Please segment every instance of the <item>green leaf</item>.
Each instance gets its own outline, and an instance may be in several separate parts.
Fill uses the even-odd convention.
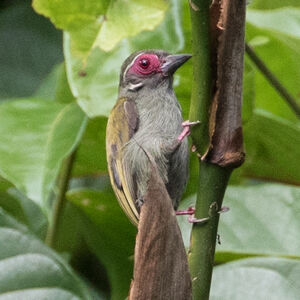
[[[107,118],[103,117],[97,117],[99,118],[90,119],[88,122],[87,127],[81,141],[76,154],[76,158],[73,171],[73,176],[79,176],[93,174],[100,174],[107,173],[107,166],[105,146],[105,136],[106,130]]]
[[[71,89],[79,104],[89,117],[102,116],[107,116],[117,99],[120,69],[124,60],[134,51],[147,48],[151,45],[151,48],[159,48],[174,52],[179,51],[183,46],[184,41],[180,23],[180,15],[181,3],[177,0],[172,0],[170,7],[163,22],[153,31],[146,31],[139,34],[132,38],[124,39],[117,48],[110,52],[106,52],[97,48],[90,49],[89,55],[87,59],[82,59],[73,48],[73,37],[71,33],[64,32],[64,51],[66,60],[67,74]]]
[[[243,99],[242,112],[242,116],[243,124],[244,124],[250,120],[253,114],[254,109],[255,105],[255,73],[253,67],[250,65],[248,60],[245,60],[245,64],[243,78],[244,83],[243,84]]]
[[[266,112],[260,110],[255,112],[252,119],[248,122],[244,128],[245,138],[246,160],[244,165],[242,166],[243,174],[249,177],[254,177],[265,178],[271,180],[300,184],[300,170],[298,160],[300,156],[300,126],[293,123]]]
[[[59,64],[54,66],[50,72],[42,82],[39,86],[38,88],[33,95],[34,98],[49,100],[55,100],[56,96],[57,88],[57,82],[61,72],[62,64]]]
[[[75,147],[78,143],[85,127],[86,121],[85,115],[75,103],[67,104],[61,104],[54,102],[45,102],[35,99],[22,100],[6,102],[0,106],[0,116],[1,120],[0,129],[0,174],[22,191],[31,199],[35,201],[45,209],[47,208],[46,201],[53,186],[62,161]]]
[[[269,299],[276,300],[294,300],[299,298],[299,294],[300,286],[299,282],[300,266],[300,261],[290,259],[276,258],[254,258],[250,259],[245,259],[219,266],[214,269],[210,299],[215,300],[254,300],[252,299],[261,300]]]
[[[67,199],[79,208],[83,216],[83,228],[86,241],[90,248],[97,256],[100,261],[106,268],[111,287],[111,299],[124,299],[128,294],[130,282],[132,278],[134,246],[136,229],[129,221],[119,206],[113,192],[101,192],[93,190],[82,189],[80,190],[72,190],[68,192]]]
[[[265,43],[255,46],[254,50],[272,72],[295,99],[299,100],[300,57],[300,40],[298,36],[300,33],[300,10],[295,9],[295,13],[290,13],[290,10],[282,9],[272,11],[255,11],[249,10],[246,29],[246,39],[251,44],[256,43],[257,38],[265,38]],[[277,115],[298,123],[298,118],[286,102],[270,84],[264,76],[255,68],[257,70],[255,78],[256,107],[269,111]],[[286,26],[281,23],[288,23]]]
[[[61,44],[62,42],[61,35],[48,20],[36,14],[31,7],[31,1],[10,1],[10,6],[0,11],[0,63],[1,67],[0,82],[0,98],[4,99],[8,98],[23,97],[31,96],[38,87],[49,72],[53,65],[58,63],[63,60]]]
[[[221,215],[219,228],[219,232],[221,240],[221,245],[217,245],[217,250],[216,261],[227,261],[242,257],[264,255],[300,257],[300,240],[295,238],[298,234],[300,226],[300,218],[299,214],[300,210],[300,188],[290,186],[275,184],[260,184],[251,186],[229,186],[225,194],[224,205],[230,207],[230,211]],[[178,217],[183,234],[186,247],[189,247],[189,239],[191,226],[187,221],[187,217]],[[186,208],[195,204],[195,195],[184,200],[179,209]]]
[[[54,100],[58,102],[65,103],[69,103],[75,101],[75,99],[70,89],[67,79],[65,65],[66,64],[62,63],[54,66],[49,74],[42,83],[34,94],[34,98],[37,98],[49,100]]]
[[[251,8],[260,9],[268,9],[268,10],[276,8],[285,7],[289,7],[293,6],[296,7],[300,7],[300,4],[298,0],[284,0],[286,1],[278,0],[256,0],[252,1],[250,6]]]
[[[85,286],[67,264],[55,252],[48,248],[39,240],[34,236],[23,226],[0,209],[0,241],[1,245],[0,254],[0,299],[92,299]]]
[[[157,0],[147,1],[149,0],[134,0],[130,1],[122,0],[111,1],[111,2],[102,24],[101,29],[96,38],[93,47],[98,47],[106,51],[111,51],[117,44],[120,41],[124,38],[137,35],[140,31],[148,30],[153,31],[157,25],[161,23],[164,17],[165,12],[168,6],[167,1]]]
[[[247,10],[247,22],[248,22],[257,27],[262,28],[279,33],[287,35],[294,38],[300,39],[300,8],[285,8],[270,10],[263,10],[265,11],[250,9]]]
[[[77,56],[84,57],[88,54],[94,42],[95,38],[101,27],[103,16],[107,8],[109,1],[100,1],[94,0],[90,1],[73,0],[75,1],[59,0],[54,2],[51,0],[34,0],[32,5],[36,12],[50,18],[51,21],[59,28],[68,31],[72,36],[72,49]]]
[[[15,218],[20,222],[27,226],[30,230],[42,239],[45,237],[47,225],[47,220],[45,216],[42,212],[39,206],[19,192],[19,191],[13,188],[8,189],[0,192],[0,207]]]
[[[70,2],[66,0],[53,1],[49,0],[33,0],[33,8],[39,13],[50,18],[53,23],[58,27],[70,33],[72,42],[72,49],[77,56],[84,57],[89,54],[90,49],[97,47],[105,51],[110,51],[124,38],[133,36],[144,30],[153,30],[163,20],[165,12],[168,6],[166,1],[160,0],[155,0],[150,2],[145,0],[135,0],[129,2],[125,0],[105,1],[84,1],[78,0]]]

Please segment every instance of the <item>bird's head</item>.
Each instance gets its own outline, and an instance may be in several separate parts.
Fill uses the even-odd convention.
[[[162,50],[143,50],[131,54],[125,61],[122,66],[121,70],[119,90],[123,93],[133,93],[145,88],[156,88],[163,86],[172,87],[173,76],[174,72],[192,56],[188,54],[170,55],[169,53]]]

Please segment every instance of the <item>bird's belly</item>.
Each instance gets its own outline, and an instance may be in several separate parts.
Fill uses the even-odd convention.
[[[180,106],[174,102],[174,98],[154,102],[156,104],[148,102],[141,105],[137,103],[139,119],[138,129],[124,149],[124,163],[131,174],[130,176],[134,181],[136,188],[136,199],[142,197],[146,191],[151,168],[151,163],[149,154],[155,163],[162,179],[166,186],[175,206],[184,189],[187,176],[187,166],[188,160],[187,141],[185,140],[175,149],[172,148],[182,130],[182,116]]]

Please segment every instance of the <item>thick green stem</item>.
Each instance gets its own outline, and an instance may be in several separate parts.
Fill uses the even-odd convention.
[[[298,118],[300,118],[300,107],[297,101],[287,90],[281,83],[277,78],[265,64],[258,56],[249,44],[246,43],[245,49],[247,54],[261,72],[269,82],[286,101],[289,105],[292,110],[294,111]]]
[[[218,226],[219,216],[225,191],[233,168],[239,166],[243,162],[244,156],[242,145],[241,111],[244,41],[245,1],[224,1],[222,10],[219,0],[214,2],[210,12],[211,0],[190,0],[190,8],[193,44],[193,66],[194,73],[190,113],[190,120],[201,120],[201,125],[192,129],[192,138],[198,152],[202,158],[199,162],[199,177],[195,215],[195,219],[206,219],[206,222],[197,223],[193,225],[189,255],[189,264],[193,287],[193,300],[207,300],[209,297]],[[222,33],[222,39],[217,37]],[[209,133],[213,134],[211,139]],[[207,155],[203,156],[206,151]]]
[[[74,151],[65,159],[60,176],[59,175],[58,190],[53,204],[52,219],[49,225],[46,237],[45,242],[48,246],[53,248],[55,245],[55,241],[57,234],[59,225],[64,207],[65,203],[65,195],[67,191],[68,187],[74,160],[76,151]]]
[[[200,161],[200,167],[195,217],[199,219],[209,217],[209,220],[205,223],[194,224],[191,239],[192,243],[189,255],[189,259],[190,271],[192,279],[193,289],[193,300],[204,300],[209,299],[209,296],[214,259],[216,241],[219,216],[219,212],[222,206],[222,201],[230,175],[230,170],[205,162]]]
[[[192,91],[190,113],[189,117],[190,121],[194,121],[199,120],[201,123],[193,128],[192,133],[193,142],[201,154],[208,148],[209,142],[209,135],[208,131],[209,125],[209,113],[211,97],[211,76],[210,53],[210,49],[209,26],[210,22],[209,15],[209,7],[212,0],[195,0],[190,2],[190,10],[192,27],[193,65],[193,86]]]

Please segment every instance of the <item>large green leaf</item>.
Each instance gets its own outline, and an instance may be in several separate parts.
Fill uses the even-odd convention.
[[[163,22],[153,31],[143,32],[132,38],[124,39],[119,46],[110,52],[106,52],[97,48],[90,49],[88,60],[82,59],[72,47],[72,33],[64,33],[64,50],[67,68],[67,74],[71,89],[79,104],[90,117],[101,116],[107,116],[117,99],[117,93],[119,81],[119,74],[122,63],[131,52],[142,49],[149,48],[159,48],[174,52],[180,50],[183,46],[183,37],[180,25],[180,1],[176,0],[172,0],[170,7]]]
[[[67,104],[61,104],[54,102],[44,102],[37,99],[27,99],[25,100],[12,101],[4,103],[0,106],[0,116],[1,120],[0,129],[0,174],[22,191],[30,198],[46,208],[46,201],[54,183],[63,159],[72,151],[79,141],[85,127],[86,119],[85,115],[75,103]]]
[[[41,300],[45,299],[92,299],[86,287],[66,263],[66,262],[28,231],[26,228],[0,209],[0,299],[37,299]]]
[[[0,82],[0,98],[8,98],[30,96],[37,88],[48,73],[53,65],[63,60],[62,49],[61,43],[62,43],[61,35],[48,20],[36,14],[32,9],[30,0],[24,1],[9,1],[10,5],[6,8],[0,10],[0,63],[1,67]]]
[[[246,161],[242,169],[243,174],[247,176],[264,178],[279,181],[295,183],[300,184],[300,170],[298,161],[300,156],[300,126],[269,113],[262,111],[256,111],[251,119],[244,128],[245,137]]]
[[[84,134],[81,140],[78,150],[76,154],[76,160],[74,165],[73,174],[75,176],[79,176],[93,174],[102,174],[107,171],[107,165],[105,147],[105,137],[107,118],[103,117],[97,117],[89,120]]]
[[[272,31],[290,36],[295,38],[300,39],[300,8],[290,8],[286,7],[288,8],[283,8],[271,10],[263,10],[265,11],[250,9],[247,10],[247,22],[250,22],[252,25]]]
[[[215,300],[264,300],[268,299],[277,300],[294,300],[299,299],[300,283],[299,284],[300,265],[300,261],[290,259],[266,258],[253,258],[251,259],[245,259],[219,266],[214,269],[210,299]]]
[[[300,7],[300,5],[299,0],[284,0],[286,1],[278,0],[252,0],[250,6],[251,8],[260,9],[264,9],[268,10],[276,8],[285,7],[292,7],[292,6],[296,7]]]
[[[153,30],[163,20],[165,12],[168,6],[167,2],[162,0],[146,1],[148,0],[135,0],[129,2],[125,0],[105,1],[89,1],[75,0],[71,2],[66,0],[61,0],[53,2],[52,0],[33,0],[33,6],[37,12],[49,17],[56,26],[70,33],[72,42],[72,49],[77,56],[83,57],[89,54],[90,49],[97,47],[105,51],[110,51],[124,38],[133,36],[144,30]]]
[[[0,191],[0,207],[20,222],[27,226],[30,230],[32,232],[41,238],[45,237],[47,225],[47,220],[45,216],[42,212],[39,206],[34,202],[26,197],[15,188],[8,188]]]
[[[251,118],[252,117],[255,105],[255,73],[253,68],[247,59],[245,62],[243,77],[243,95],[242,112],[242,116],[243,124],[246,124]]]
[[[300,55],[300,41],[299,37],[300,31],[300,9],[279,9],[272,11],[259,11],[249,10],[247,16],[246,38],[249,43],[252,44],[256,52],[266,65],[274,74],[295,99],[299,102]],[[287,119],[297,122],[298,120],[295,114],[291,109],[286,102],[276,91],[259,71],[257,71],[255,82],[256,106],[271,112]]]
[[[131,36],[134,36],[140,32],[146,30],[152,31],[163,20],[165,12],[168,6],[168,1],[158,0],[151,1],[145,0],[134,0],[130,1],[122,0],[117,0],[115,1],[111,1],[107,12],[103,21],[103,24],[100,31],[95,40],[93,47],[97,46],[106,51],[112,50],[121,39]]]
[[[300,240],[295,238],[298,234],[300,226],[300,188],[290,186],[275,184],[261,184],[250,186],[229,186],[225,194],[224,205],[229,206],[231,211],[221,215],[219,228],[219,232],[221,239],[221,245],[217,245],[217,261],[226,261],[235,259],[241,257],[256,255],[264,255],[300,257]],[[186,247],[189,245],[189,238],[191,226],[187,221],[187,217],[178,217],[183,234]],[[183,201],[180,207],[180,209],[195,205],[195,195]]]
[[[103,192],[85,189],[73,190],[68,192],[67,197],[70,201],[78,207],[83,216],[83,223],[82,228],[84,232],[85,238],[90,248],[97,256],[100,261],[105,267],[110,281],[111,289],[111,299],[124,299],[128,294],[130,282],[132,278],[134,246],[136,229],[129,221],[119,206],[113,192]]]
[[[66,73],[65,67],[65,63],[60,63],[62,64],[55,65],[34,94],[34,98],[49,100],[54,100],[58,102],[65,103],[69,103],[75,101],[75,99],[70,89],[67,78]]]

